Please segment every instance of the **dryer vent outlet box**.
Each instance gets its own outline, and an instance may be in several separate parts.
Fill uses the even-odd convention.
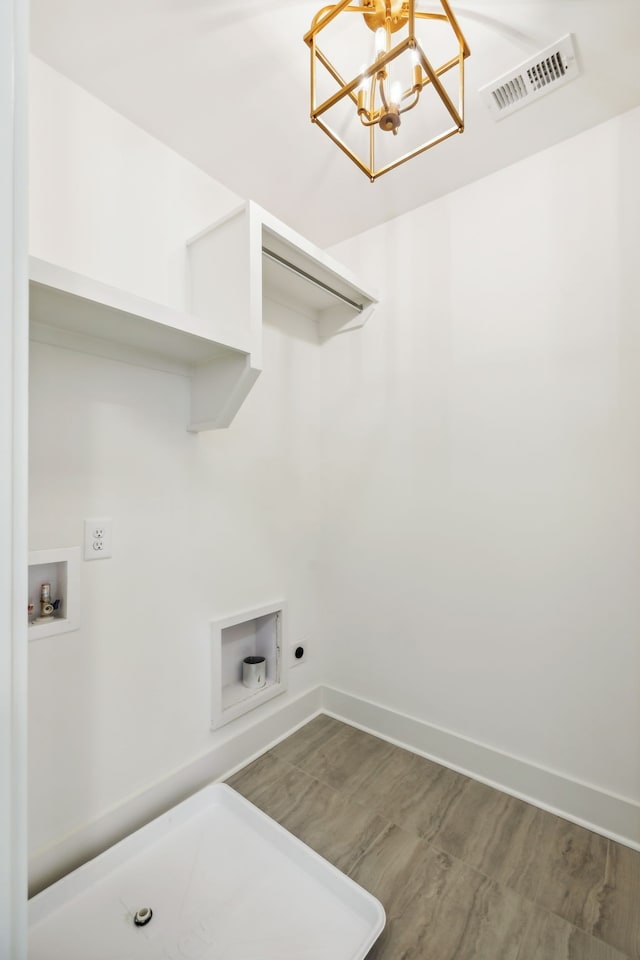
[[[543,96],[565,85],[579,75],[580,71],[572,35],[568,34],[560,40],[484,87],[479,91],[496,119],[502,119]]]

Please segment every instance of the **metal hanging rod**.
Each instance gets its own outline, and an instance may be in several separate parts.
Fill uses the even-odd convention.
[[[266,257],[279,264],[293,273],[303,278],[312,284],[328,293],[337,299],[352,307],[359,313],[363,311],[364,305],[353,300],[341,293],[322,281],[312,276],[301,268],[263,246],[262,247],[262,252]]]

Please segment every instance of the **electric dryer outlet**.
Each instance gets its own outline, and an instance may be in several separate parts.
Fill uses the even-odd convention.
[[[306,663],[309,655],[309,637],[300,639],[291,644],[290,653],[290,668],[296,667],[304,663]]]

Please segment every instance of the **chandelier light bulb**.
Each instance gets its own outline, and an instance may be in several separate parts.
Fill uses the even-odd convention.
[[[386,52],[387,40],[387,35],[384,27],[379,27],[375,33],[375,51],[376,57],[385,52]]]
[[[358,115],[361,116],[366,113],[366,102],[368,87],[368,78],[363,75],[360,83],[357,89],[357,93]]]
[[[411,51],[411,60],[413,68],[413,91],[418,94],[419,94],[422,89],[422,68],[421,68],[419,55],[417,49],[413,48]]]

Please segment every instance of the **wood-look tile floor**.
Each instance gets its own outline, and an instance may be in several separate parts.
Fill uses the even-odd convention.
[[[382,901],[388,924],[366,960],[640,960],[640,854],[530,805],[322,714],[230,779],[229,784]]]

